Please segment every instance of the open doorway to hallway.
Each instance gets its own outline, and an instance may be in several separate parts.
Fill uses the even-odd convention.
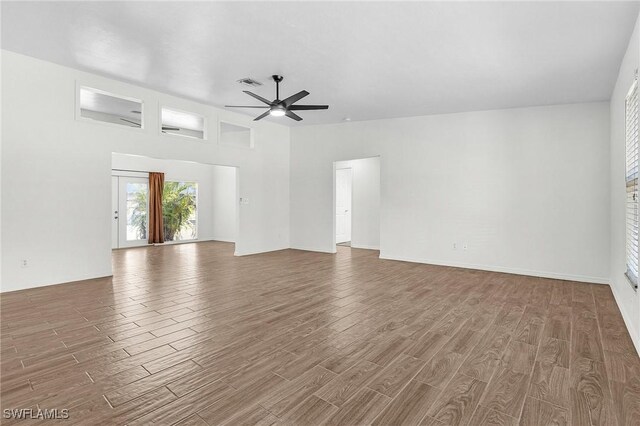
[[[334,162],[334,241],[337,246],[379,250],[380,240],[380,157],[366,158]]]
[[[192,242],[216,240],[235,243],[238,231],[238,171],[236,167],[215,165],[178,160],[160,159],[128,154],[112,153],[112,249],[149,245],[149,172],[164,172],[164,183],[162,201],[162,211],[164,244]]]

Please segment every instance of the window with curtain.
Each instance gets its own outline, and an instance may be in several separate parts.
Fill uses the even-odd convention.
[[[639,126],[638,105],[638,85],[636,79],[631,88],[625,100],[625,111],[626,115],[625,122],[626,152],[626,268],[626,275],[636,290],[638,286],[638,137]]]
[[[165,181],[164,186],[162,200],[163,225],[165,241],[181,241],[197,239],[197,198],[198,186],[196,182],[169,181]]]

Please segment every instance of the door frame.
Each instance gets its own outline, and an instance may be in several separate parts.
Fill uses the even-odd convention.
[[[349,167],[345,167],[335,168],[334,173],[334,244],[338,245],[337,240],[337,236],[336,232],[337,228],[337,215],[336,211],[337,203],[337,175],[339,170],[350,170],[350,188],[349,217],[349,241],[351,241],[353,228],[353,167]]]
[[[349,167],[337,166],[337,163],[340,163],[367,159],[378,158],[380,163],[380,208],[380,213],[382,217],[382,207],[383,203],[382,192],[382,155],[369,155],[371,156],[366,156],[333,161],[332,165],[333,169],[333,186],[332,190],[333,198],[331,214],[332,214],[332,247],[329,253],[337,253],[336,234],[336,170],[343,168],[352,168],[352,186],[351,190],[352,194],[351,222],[351,240],[353,241],[353,186],[353,167],[350,165]],[[381,232],[381,223],[378,232]],[[376,249],[380,251],[380,247]],[[380,244],[382,246],[382,240]]]
[[[148,189],[148,174],[146,177],[143,173],[133,172],[127,172],[120,174],[113,174],[112,170],[112,183],[114,178],[117,178],[118,184],[118,207],[117,212],[118,220],[118,243],[116,248],[113,248],[113,240],[112,243],[112,249],[119,249],[149,246],[148,239],[144,240],[127,241],[126,236],[126,223],[127,219],[126,204],[126,198],[124,199],[126,191],[123,191],[123,186],[126,185],[126,180],[135,180],[146,181]],[[149,211],[149,206],[147,203],[147,216]],[[147,236],[148,234],[148,220],[147,222]]]

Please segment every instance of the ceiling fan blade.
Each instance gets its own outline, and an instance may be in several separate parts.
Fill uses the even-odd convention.
[[[303,90],[283,100],[282,102],[285,106],[286,107],[291,105],[301,99],[305,97],[310,93],[305,90]]]
[[[229,105],[225,105],[225,107],[240,108],[269,108],[269,106],[245,106]]]
[[[301,117],[289,110],[286,110],[285,113],[286,116],[297,121],[301,121],[302,119]]]
[[[267,110],[267,111],[254,119],[253,121],[257,121],[260,120],[265,117],[269,115],[270,114],[270,110]]]
[[[327,105],[293,105],[288,108],[290,110],[320,110],[327,109],[330,107]]]
[[[242,91],[245,93],[266,104],[270,106],[272,105],[272,102],[260,96],[249,91]]]
[[[120,118],[120,120],[136,125],[137,127],[141,127],[141,124],[137,122],[134,122],[134,121],[123,118]]]

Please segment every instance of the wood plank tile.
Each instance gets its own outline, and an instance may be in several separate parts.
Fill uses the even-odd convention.
[[[607,377],[604,364],[587,358],[577,358],[571,362],[570,371],[570,383],[572,403],[572,422],[574,413],[578,410],[577,418],[591,418],[591,425],[600,424],[609,424],[616,421],[615,419],[611,404],[611,396]]]
[[[530,379],[530,375],[525,373],[520,373],[504,367],[499,367],[489,383],[480,403],[487,408],[496,410],[515,418],[519,418],[527,393]]]
[[[210,405],[197,411],[198,415],[209,424],[219,424],[229,420],[238,415],[243,413],[255,403],[259,403],[261,399],[264,399],[268,393],[275,391],[280,387],[286,384],[286,380],[274,374],[269,373],[246,387],[238,390],[233,394],[221,399]]]
[[[489,409],[481,405],[478,405],[470,422],[469,425],[478,426],[518,426],[518,419],[495,410]]]
[[[401,355],[377,374],[373,379],[369,381],[368,387],[378,392],[393,399],[399,392],[416,374],[426,363],[422,360],[405,355]]]
[[[530,374],[535,363],[537,347],[523,342],[512,340],[507,346],[502,359],[504,366],[517,373]]]
[[[253,407],[240,413],[239,415],[231,417],[228,421],[224,422],[225,425],[243,425],[266,426],[276,425],[280,423],[279,419],[274,415],[263,408],[259,405],[254,405]]]
[[[375,420],[372,424],[377,426],[392,425],[409,425],[418,424],[422,418],[424,418],[428,411],[435,401],[440,392],[440,390],[426,384],[412,380],[400,393],[382,412]]]
[[[492,327],[483,338],[481,343],[475,347],[466,359],[460,368],[460,372],[481,381],[488,382],[497,368],[500,364],[504,351],[508,344],[512,334],[509,330],[499,327]]]
[[[567,409],[561,408],[534,398],[528,397],[525,403],[520,425],[525,426],[568,425],[569,423],[569,414]]]
[[[486,383],[477,380],[461,374],[459,374],[454,377],[441,394],[428,412],[429,416],[447,425],[464,425],[470,420],[486,387]]]
[[[465,358],[464,356],[455,352],[443,351],[441,350],[422,368],[415,378],[417,380],[435,387],[442,388],[447,384],[458,370]]]
[[[298,406],[284,418],[282,419],[284,424],[299,425],[322,424],[338,410],[335,406],[314,395],[312,395]]]
[[[189,360],[175,366],[162,371],[156,374],[150,375],[124,386],[118,388],[106,393],[105,397],[113,407],[118,406],[150,391],[167,384],[181,377],[191,377],[199,374],[201,367],[192,361]]]
[[[301,376],[285,385],[275,392],[270,392],[268,398],[262,400],[260,404],[278,417],[283,417],[296,407],[311,395],[335,378],[336,374],[320,366],[316,366]]]
[[[363,388],[334,414],[330,417],[326,423],[328,425],[365,425],[370,424],[389,403],[391,398],[369,389]]]
[[[413,357],[427,361],[447,342],[449,341],[450,337],[443,334],[440,334],[430,331],[416,339],[413,344],[406,349],[405,353]]]
[[[233,256],[233,244],[205,242],[196,244],[114,251],[114,277],[6,293],[0,299],[0,401],[3,407],[69,406],[75,415],[69,424],[201,424],[206,420],[214,424],[262,424],[311,422],[397,424],[510,424],[532,420],[611,425],[638,423],[640,363],[610,289],[606,286],[383,260],[373,251],[339,247],[335,256],[292,250],[242,257]]]
[[[570,408],[570,401],[569,384],[570,378],[569,369],[564,368],[552,363],[548,363],[537,361],[534,369],[528,394],[532,397],[561,407]]]
[[[612,407],[620,425],[629,425],[640,424],[640,377],[635,377],[625,382],[621,382],[613,381],[610,383],[613,403]]]
[[[159,408],[127,424],[131,426],[155,424],[163,425],[175,423],[192,415],[201,409],[218,401],[234,394],[234,390],[222,381],[217,381],[201,388],[196,392],[191,393]]]
[[[339,408],[358,391],[363,386],[367,383],[382,369],[379,365],[366,361],[361,361],[334,379],[314,394]]]

